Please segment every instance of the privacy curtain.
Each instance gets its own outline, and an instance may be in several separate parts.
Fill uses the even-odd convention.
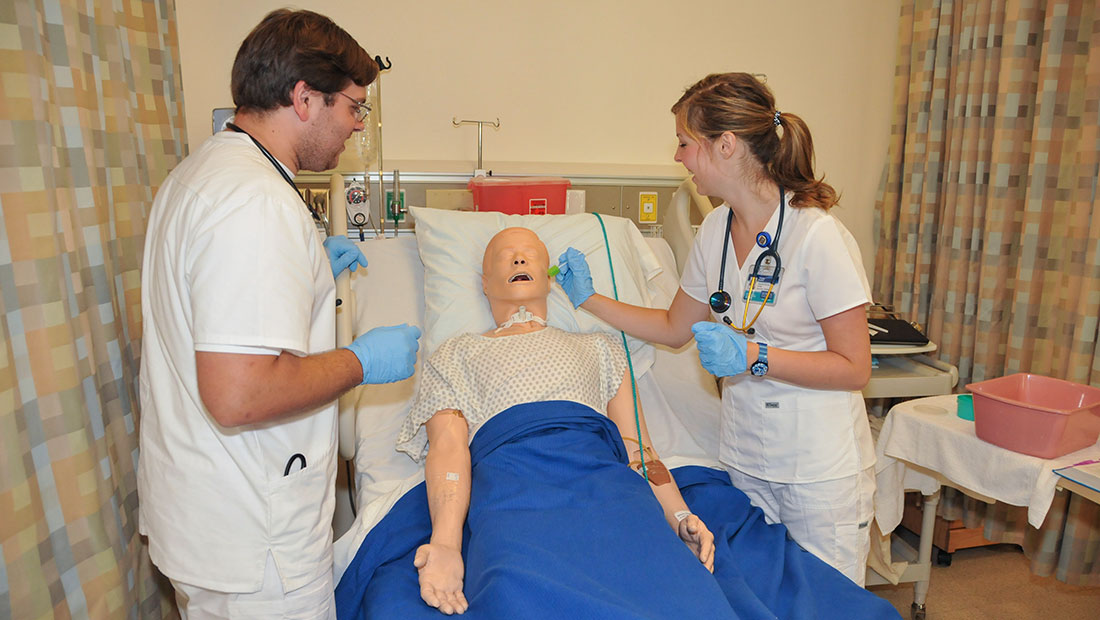
[[[959,385],[1018,372],[1032,372],[1100,386],[1100,357],[1097,346],[1100,299],[1100,205],[1096,196],[1100,160],[1100,27],[1097,0],[905,0],[902,4],[894,116],[888,166],[875,210],[879,232],[874,285],[876,299],[889,300],[902,315],[922,323],[938,346],[940,358],[959,367]]]
[[[184,130],[174,0],[6,0],[0,6],[0,342],[0,618],[156,618],[175,613],[168,585],[155,573],[137,529],[136,467],[138,444],[137,376],[141,331],[139,274],[146,218],[156,188],[183,156]]]
[[[889,301],[901,315],[924,324],[942,359],[958,367],[961,392],[967,383],[1019,372],[1030,372],[1100,386],[1100,351],[1097,347],[1100,306],[1100,203],[1096,194],[1100,164],[1100,13],[1098,0],[902,0],[893,123],[888,163],[875,212],[880,235],[876,254],[875,299]],[[1025,509],[1001,504],[987,505],[945,488],[939,514],[948,520],[961,519],[967,527],[982,527],[987,540],[1022,544],[1034,572],[1074,584],[1100,585],[1100,506],[1060,491],[1041,529],[1027,527]]]

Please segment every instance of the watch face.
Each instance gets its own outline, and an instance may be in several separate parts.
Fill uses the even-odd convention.
[[[762,376],[766,375],[769,366],[765,363],[759,361],[752,364],[751,369],[751,373],[756,376]]]

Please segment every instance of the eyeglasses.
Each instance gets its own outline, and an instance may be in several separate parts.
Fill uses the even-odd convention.
[[[335,93],[338,94],[346,98],[355,104],[357,110],[355,117],[357,123],[361,123],[365,121],[372,109],[369,103],[361,102],[342,92]]]

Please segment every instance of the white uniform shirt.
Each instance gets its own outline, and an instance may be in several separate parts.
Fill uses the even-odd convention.
[[[874,463],[874,450],[861,392],[809,389],[766,376],[761,378],[747,373],[723,379],[723,414],[721,420],[719,458],[723,463],[760,479],[784,483],[822,482],[855,474]],[[776,304],[766,306],[754,326],[756,333],[748,339],[778,348],[800,351],[822,351],[828,349],[818,320],[869,303],[871,295],[857,245],[840,222],[820,208],[794,208],[787,203],[779,245],[783,271],[775,290]],[[708,305],[711,293],[717,291],[723,246],[726,241],[727,207],[719,207],[708,215],[700,227],[680,285],[688,296]],[[755,245],[739,269],[735,249],[730,238],[724,285],[733,302],[725,314],[736,325],[743,325],[745,293],[756,258],[765,250]],[[774,238],[779,215],[777,208],[765,230]],[[749,307],[749,321],[760,306],[753,302]],[[724,316],[712,313],[719,323]]]
[[[534,332],[492,337],[474,334],[463,335],[446,340],[424,365],[417,399],[398,436],[398,448],[418,460],[426,453],[427,441],[423,424],[440,410],[450,409],[461,410],[469,425],[471,441],[477,430],[494,415],[517,404],[555,400],[567,400],[584,404],[606,415],[606,406],[621,387],[627,363],[622,341],[607,333],[576,334],[549,327]]]
[[[170,578],[204,588],[230,592],[257,591],[262,585],[267,554],[272,554],[287,592],[331,569],[331,520],[334,506],[336,403],[274,422],[231,428],[221,427],[205,409],[197,389],[195,351],[285,351],[304,356],[335,347],[335,285],[319,233],[298,195],[245,134],[222,132],[208,139],[170,174],[158,192],[149,218],[142,274],[143,342],[140,378],[141,418],[138,478],[140,531],[149,537],[151,560]],[[297,458],[288,477],[283,473],[294,454],[305,457],[305,469]]]

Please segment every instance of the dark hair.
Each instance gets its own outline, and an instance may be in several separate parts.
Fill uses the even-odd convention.
[[[377,77],[379,70],[374,60],[350,35],[326,16],[307,10],[278,9],[268,14],[249,34],[242,43],[235,58],[231,76],[231,93],[238,110],[271,110],[291,104],[291,91],[299,80],[305,81],[312,89],[323,93],[326,104],[331,105],[336,93],[347,87],[350,81],[365,87]]]
[[[826,210],[838,203],[838,197],[834,188],[814,176],[814,156],[812,140],[808,127],[801,118],[791,113],[777,111],[771,90],[754,76],[747,73],[710,74],[687,89],[671,110],[692,138],[712,141],[728,130],[746,144],[761,166],[761,173],[785,189],[794,192],[791,206],[818,206]]]

